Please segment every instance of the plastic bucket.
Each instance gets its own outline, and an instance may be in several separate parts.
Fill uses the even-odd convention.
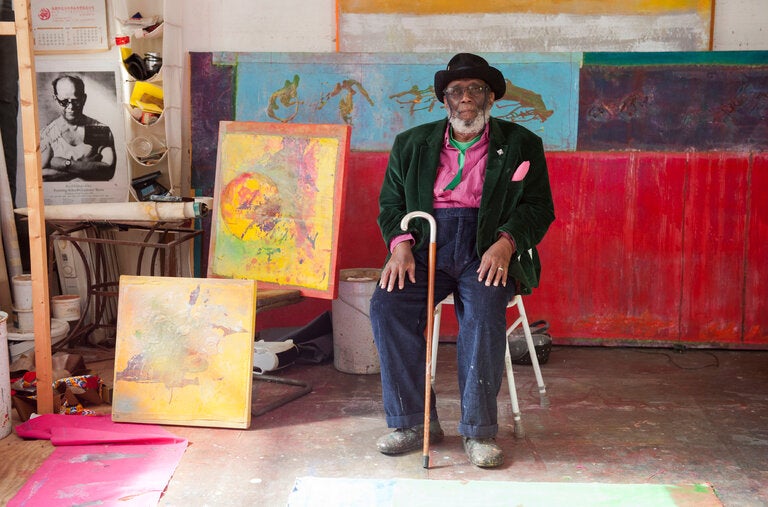
[[[32,280],[30,274],[24,274],[20,275],[12,276],[12,286],[13,306],[18,309],[26,310],[32,308]]]
[[[340,270],[338,298],[332,301],[332,320],[335,368],[343,373],[370,374],[381,372],[377,350],[374,342],[369,313],[370,300],[380,276],[380,270],[369,268]]]
[[[10,382],[9,357],[9,353],[7,337],[7,326],[8,314],[4,312],[0,311],[0,439],[4,438],[10,434],[12,429],[12,404]]]
[[[14,306],[12,309],[13,315],[14,326],[18,329],[23,332],[29,332],[33,331],[34,327],[34,314],[32,309],[21,309]]]
[[[22,354],[29,354],[34,355],[34,351],[35,337],[33,332],[23,332],[13,327],[7,328],[7,344],[11,362],[15,361],[20,358]],[[50,327],[51,345],[55,345],[64,339],[67,335],[70,329],[69,323],[64,320],[52,318]]]
[[[52,314],[54,318],[69,321],[79,320],[81,315],[80,300],[80,296],[76,295],[67,294],[65,295],[57,295],[52,298]]]

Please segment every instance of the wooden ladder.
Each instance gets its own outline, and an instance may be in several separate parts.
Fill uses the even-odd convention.
[[[19,75],[19,94],[20,98],[28,215],[30,258],[32,285],[35,345],[35,359],[37,383],[37,414],[53,413],[53,389],[50,326],[49,292],[43,192],[36,81],[29,0],[13,0],[15,22],[0,22],[0,35],[15,35],[17,44]]]

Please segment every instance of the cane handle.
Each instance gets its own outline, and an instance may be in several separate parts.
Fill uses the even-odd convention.
[[[407,231],[410,220],[417,217],[423,218],[429,222],[430,226],[430,243],[436,243],[436,224],[434,218],[429,214],[425,212],[421,211],[414,211],[407,214],[402,218],[400,226],[403,231]]]

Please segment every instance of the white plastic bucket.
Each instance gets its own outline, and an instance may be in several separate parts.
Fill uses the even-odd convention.
[[[364,374],[380,373],[380,365],[377,350],[374,342],[369,313],[370,300],[380,276],[380,269],[361,268],[340,270],[338,298],[332,301],[332,318],[334,353],[334,365],[337,370],[347,373]]]
[[[20,358],[23,353],[34,355],[34,351],[35,337],[33,332],[23,332],[13,327],[7,328],[7,344],[11,362],[15,361]],[[51,345],[55,345],[64,339],[67,335],[70,329],[69,323],[64,320],[52,318],[50,327]]]
[[[52,298],[52,314],[54,318],[70,321],[79,320],[81,315],[80,298],[78,295],[67,294],[65,295],[57,295]]]
[[[0,311],[0,439],[4,438],[10,434],[12,429],[12,404],[10,382],[9,359],[9,353],[7,337],[7,326],[8,314],[4,312]]]
[[[33,331],[34,327],[34,314],[32,309],[20,309],[14,306],[12,309],[13,315],[14,326],[18,329],[23,332],[29,332]]]
[[[12,286],[13,306],[18,309],[27,310],[32,308],[32,280],[30,274],[24,274],[20,275],[12,276]]]

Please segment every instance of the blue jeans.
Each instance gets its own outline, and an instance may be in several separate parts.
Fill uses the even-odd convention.
[[[459,328],[457,343],[458,378],[461,401],[461,418],[457,429],[462,436],[473,438],[493,438],[498,431],[496,402],[503,376],[506,332],[506,306],[515,293],[514,280],[508,280],[507,286],[487,286],[478,280],[477,270],[480,262],[476,249],[477,209],[452,208],[435,210],[437,248],[434,295],[435,304],[453,292]],[[387,425],[392,428],[407,428],[423,423],[424,408],[426,343],[424,336],[427,321],[428,247],[414,251],[416,266],[416,283],[406,281],[404,289],[390,292],[377,286],[371,299],[370,312],[374,338],[378,351],[381,367],[382,393]],[[432,394],[431,420],[439,419],[435,407],[436,397]]]

